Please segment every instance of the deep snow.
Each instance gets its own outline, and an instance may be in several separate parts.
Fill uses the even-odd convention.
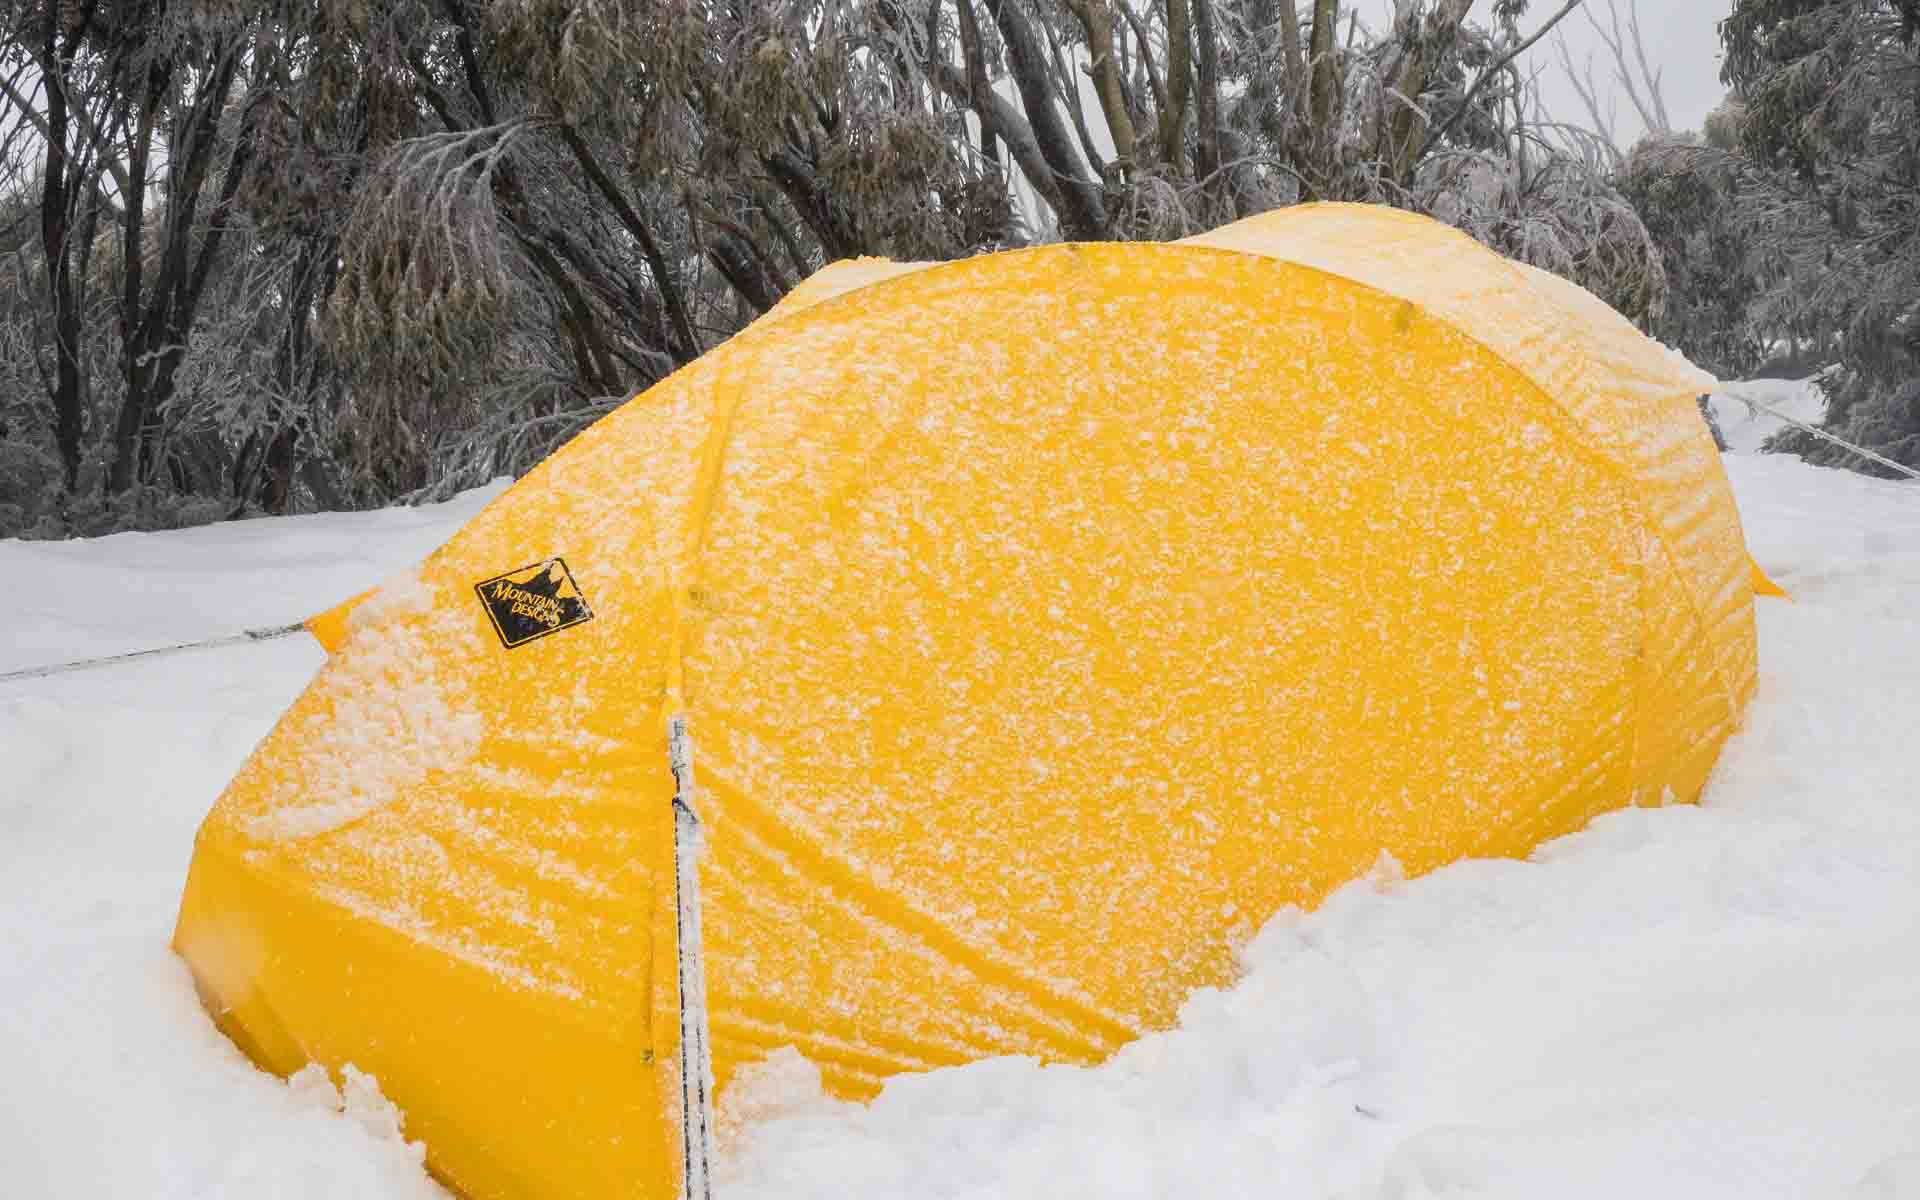
[[[1622,1197],[1920,1197],[1920,792],[1912,739],[1920,724],[1920,490],[1773,458],[1728,458],[1754,555],[1796,600],[1760,602],[1761,689],[1743,732],[1729,747],[1703,806],[1615,814],[1521,862],[1467,862],[1410,882],[1383,868],[1312,914],[1277,916],[1250,948],[1240,985],[1193,998],[1178,1030],[1141,1041],[1096,1070],[998,1060],[896,1081],[865,1110],[821,1100],[797,1057],[783,1055],[728,1099],[731,1118],[752,1117],[727,1144],[720,1196],[1031,1196]],[[210,1027],[167,940],[196,824],[233,770],[322,658],[317,646],[296,638],[0,686],[0,1192],[10,1197],[437,1197],[371,1080],[281,1082],[256,1071]],[[279,623],[319,609],[415,561],[477,509],[479,493],[436,508],[280,520],[59,544],[0,542],[0,575],[15,581],[0,633],[0,670]]]

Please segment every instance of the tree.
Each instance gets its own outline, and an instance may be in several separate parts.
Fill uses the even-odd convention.
[[[1842,436],[1910,465],[1920,465],[1920,408],[1908,383],[1920,366],[1920,86],[1920,7],[1911,0],[1739,0],[1720,30],[1727,53],[1723,75],[1739,101],[1738,151],[1752,167],[1742,218],[1752,229],[1764,285],[1751,307],[1753,323],[1768,335],[1831,339],[1843,370],[1829,377],[1827,425]],[[1778,444],[1810,459],[1869,469],[1847,452],[1796,433]]]
[[[186,459],[169,444],[169,416],[194,348],[205,301],[228,266],[230,244],[239,223],[237,193],[250,161],[262,95],[250,88],[243,65],[263,52],[254,22],[234,9],[157,1],[120,5],[46,3],[7,4],[4,42],[0,42],[9,135],[36,143],[40,161],[30,175],[10,161],[10,196],[36,195],[40,236],[35,246],[15,251],[16,279],[44,291],[44,304],[28,335],[1,348],[30,360],[43,385],[68,499],[95,485],[112,503],[147,485],[185,491]]]
[[[1575,277],[1640,318],[1659,308],[1662,278],[1640,223],[1585,158],[1553,144],[1532,111],[1520,56],[1582,0],[1564,0],[1525,29],[1526,0],[1404,0],[1388,29],[1369,31],[1339,0],[595,0],[144,0],[125,4],[0,2],[0,238],[12,252],[0,277],[0,377],[32,385],[0,405],[0,523],[55,532],[427,497],[527,467],[597,417],[742,328],[828,260],[863,255],[940,260],[1049,238],[1173,238],[1299,199],[1377,200],[1443,216],[1511,254]]]
[[[1617,133],[1615,97],[1624,93],[1640,122],[1646,138],[1662,139],[1676,135],[1665,100],[1663,68],[1655,68],[1646,47],[1645,33],[1639,17],[1637,0],[1625,0],[1624,12],[1620,0],[1605,0],[1604,22],[1593,4],[1585,8],[1582,16],[1607,53],[1605,81],[1596,77],[1591,52],[1585,61],[1577,65],[1563,37],[1555,36],[1555,50],[1564,73],[1578,95],[1592,131],[1600,136],[1600,145],[1610,153],[1616,166],[1620,165],[1622,142]]]
[[[1645,136],[1620,160],[1614,178],[1656,243],[1668,281],[1668,303],[1651,325],[1652,332],[1722,378],[1737,378],[1754,371],[1765,356],[1768,343],[1781,332],[1756,311],[1755,298],[1762,293],[1767,263],[1761,251],[1769,239],[1763,215],[1766,186],[1756,168],[1737,153],[1694,135],[1666,132]]]

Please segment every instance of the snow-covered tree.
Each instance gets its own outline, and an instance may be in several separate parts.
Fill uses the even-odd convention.
[[[1529,14],[1526,0],[1403,0],[1377,31],[1339,0],[157,0],[118,5],[11,0],[0,3],[0,208],[18,215],[8,269],[19,302],[0,307],[0,377],[32,382],[0,411],[0,518],[7,528],[75,529],[428,496],[528,466],[600,414],[737,331],[828,260],[858,255],[946,259],[1043,239],[1173,238],[1300,199],[1372,200],[1437,214],[1505,251],[1577,279],[1640,320],[1661,310],[1666,280],[1646,229],[1589,158],[1570,150],[1536,114],[1521,55],[1581,0]]]
[[[1740,103],[1736,125],[1739,151],[1752,167],[1739,203],[1763,286],[1751,309],[1754,326],[1765,333],[1830,337],[1843,370],[1830,376],[1828,424],[1844,436],[1906,464],[1920,466],[1920,394],[1910,385],[1920,363],[1920,4],[1915,0],[1739,0],[1721,30],[1727,52],[1725,75]],[[1872,469],[1845,451],[1795,433],[1780,444],[1815,460]]]

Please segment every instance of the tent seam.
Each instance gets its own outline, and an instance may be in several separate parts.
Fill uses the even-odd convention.
[[[672,629],[667,660],[668,675],[661,722],[686,709],[684,654],[690,598],[704,579],[704,551],[720,487],[726,454],[735,428],[735,418],[746,391],[737,375],[751,372],[753,357],[743,364],[733,361],[746,355],[752,344],[735,343],[727,348],[728,361],[717,364],[713,386],[718,396],[693,487],[694,510],[683,546],[685,584],[674,589]],[[1058,992],[1052,985],[1019,969],[1007,972],[1042,1012],[1081,1009],[1080,1018],[1102,1026],[1106,1035],[1138,1036],[1128,1021]],[[924,933],[869,904],[861,906],[871,917],[903,933],[926,940]],[[993,955],[961,938],[955,941],[965,953],[991,963]],[[941,956],[981,978],[987,977],[976,964],[959,961],[944,952]],[[814,316],[816,310],[841,298],[837,297],[799,312],[787,321],[797,321]],[[812,853],[830,861],[833,855],[807,841]],[[899,899],[901,907],[911,912],[912,906]],[[751,807],[755,802],[741,793]]]
[[[683,580],[673,591],[672,628],[668,647],[666,693],[662,719],[685,708],[684,677],[684,651],[691,597],[704,579],[704,553],[727,450],[742,392],[735,378],[736,365],[731,361],[719,363],[714,384],[715,402],[692,489],[693,510],[682,542]]]
[[[1641,479],[1638,472],[1632,472],[1632,485],[1629,490],[1642,519],[1662,553],[1665,563],[1683,583],[1682,588],[1695,621],[1695,637],[1705,638],[1713,632],[1715,624],[1709,621],[1700,599],[1693,588],[1684,584],[1688,577],[1682,569],[1677,553],[1665,535],[1664,525],[1653,521],[1648,499],[1640,485]],[[1549,297],[1533,287],[1524,274],[1508,260],[1494,254],[1494,260],[1521,288],[1554,311],[1566,312]],[[1711,656],[1713,672],[1727,698],[1730,722],[1737,717],[1737,694],[1722,655],[1716,653]],[[1568,352],[1578,360],[1583,381],[1592,375],[1595,365],[1584,344],[1575,338]],[[1550,394],[1548,398],[1579,425],[1585,425],[1561,402]],[[1686,391],[1676,390],[1665,394],[1669,399],[1689,395]],[[1622,446],[1623,464],[1627,457]],[[1529,374],[1510,362],[1523,374]],[[1721,481],[1725,482],[1723,466]],[[1704,424],[1699,432],[1705,433]]]

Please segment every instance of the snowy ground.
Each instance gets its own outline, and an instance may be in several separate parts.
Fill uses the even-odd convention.
[[[1145,1040],[1093,1071],[1002,1060],[898,1081],[864,1111],[821,1101],[797,1059],[773,1063],[735,1108],[758,1116],[725,1160],[722,1200],[756,1197],[1454,1197],[1920,1197],[1920,782],[1920,490],[1763,457],[1729,459],[1756,557],[1797,599],[1761,602],[1762,691],[1701,807],[1616,814],[1520,863],[1471,861],[1409,883],[1382,876],[1351,886],[1315,915],[1276,917],[1248,953],[1248,975],[1233,991],[1194,998],[1178,1031]],[[28,1198],[383,1198],[440,1196],[364,1080],[340,1093],[312,1075],[289,1085],[254,1071],[208,1024],[166,943],[196,824],[224,781],[321,659],[317,647],[298,638],[0,687],[0,1195]],[[16,581],[0,635],[0,669],[284,622],[345,596],[419,557],[478,507],[474,495],[435,509],[283,520],[62,544],[0,543],[0,575]]]

